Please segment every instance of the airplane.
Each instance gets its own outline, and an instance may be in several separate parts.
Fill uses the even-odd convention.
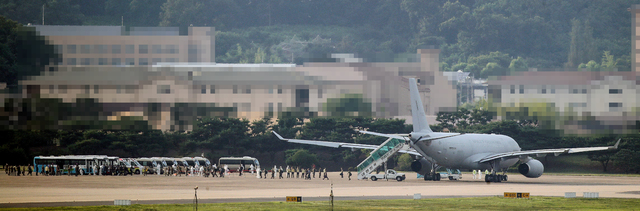
[[[418,92],[418,88],[415,78],[409,79],[410,87],[410,95],[413,123],[413,131],[407,137],[396,134],[385,134],[368,131],[359,131],[360,133],[402,140],[410,147],[397,151],[403,153],[407,153],[417,156],[411,164],[411,169],[424,176],[424,180],[440,181],[440,174],[435,172],[441,167],[445,167],[449,169],[487,169],[492,172],[484,177],[486,182],[499,182],[509,180],[506,174],[507,168],[520,161],[518,168],[519,173],[529,178],[538,178],[544,173],[544,167],[542,163],[530,156],[544,157],[548,154],[559,155],[593,151],[610,150],[617,149],[620,142],[620,138],[613,146],[527,150],[523,151],[514,139],[505,135],[468,133],[468,134],[437,132],[432,131],[427,121],[422,102]],[[338,148],[342,147],[356,149],[375,149],[381,146],[375,145],[308,140],[290,139],[284,138],[274,131],[272,131],[279,139],[288,142]],[[497,174],[500,170],[503,174]]]

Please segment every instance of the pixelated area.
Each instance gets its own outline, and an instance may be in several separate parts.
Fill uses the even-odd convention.
[[[493,80],[489,80],[489,98],[494,112],[503,119],[536,121],[538,125],[546,129],[563,130],[567,133],[582,134],[600,133],[605,134],[625,134],[637,131],[637,123],[640,119],[638,108],[640,90],[637,85],[639,83],[637,73],[633,72],[602,71],[597,72],[573,68],[575,69],[536,69],[536,71],[514,72],[510,75],[497,77]]]
[[[237,64],[215,63],[215,29],[211,27],[138,27],[104,26],[25,26],[28,42],[43,42],[53,49],[34,49],[56,54],[42,56],[48,61],[39,61],[37,57],[27,61],[46,64],[42,72],[35,64],[32,71],[41,71],[39,75],[22,78],[19,82],[23,93],[3,94],[0,127],[7,129],[130,129],[191,130],[196,119],[206,117],[230,117],[254,120],[270,117],[367,117],[408,119],[407,123],[412,123],[408,91],[408,78],[418,78],[420,92],[429,121],[435,125],[435,116],[440,112],[453,112],[463,105],[489,103],[481,108],[497,114],[497,120],[504,119],[529,121],[544,128],[578,134],[603,133],[629,133],[635,131],[640,120],[638,113],[638,77],[636,72],[590,71],[583,69],[559,69],[549,70],[532,68],[480,81],[468,72],[442,72],[439,61],[440,49],[418,49],[415,54],[404,54],[370,63],[354,54],[338,54],[326,55],[321,59],[310,59],[302,64]]]

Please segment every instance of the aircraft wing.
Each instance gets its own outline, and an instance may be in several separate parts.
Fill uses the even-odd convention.
[[[374,150],[380,146],[378,145],[361,144],[349,143],[336,142],[322,141],[308,140],[292,139],[288,139],[284,138],[274,131],[272,131],[273,134],[281,140],[286,141],[292,143],[306,144],[313,145],[329,147],[338,148],[342,147],[346,148],[365,149],[370,149]],[[409,149],[403,149],[399,150],[399,152],[404,153],[406,153],[414,155],[421,156],[418,152],[411,148],[407,148]],[[396,135],[390,135],[393,136],[398,136]],[[403,137],[398,137],[401,138]]]
[[[568,154],[584,152],[595,151],[599,151],[617,149],[620,142],[620,138],[614,146],[596,147],[569,148],[549,149],[532,150],[501,153],[492,154],[485,157],[477,161],[478,162],[482,163],[504,158],[513,158],[527,155],[535,155],[539,157],[543,156],[547,154],[552,154],[552,153],[556,156],[563,154]]]
[[[324,141],[307,140],[293,139],[286,139],[284,138],[274,131],[271,132],[278,137],[281,140],[293,143],[305,144],[321,146],[337,148],[343,147],[346,148],[369,149],[374,149],[378,148],[378,145],[359,144],[351,143],[334,142]]]

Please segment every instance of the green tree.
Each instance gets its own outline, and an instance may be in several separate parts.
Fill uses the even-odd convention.
[[[621,149],[621,150],[614,154],[611,158],[614,163],[615,166],[620,169],[625,173],[636,172],[640,171],[640,164],[638,164],[637,160],[640,159],[640,152],[629,149]]]
[[[593,36],[593,28],[591,28],[588,21],[582,22],[574,18],[571,22],[572,28],[570,33],[571,41],[570,45],[569,52],[568,60],[565,66],[570,67],[574,67],[578,64],[586,62],[596,58],[596,49],[595,42]]]
[[[323,110],[329,113],[329,116],[337,117],[356,116],[360,116],[367,117],[372,115],[372,104],[363,98],[362,94],[345,94],[339,98],[331,98],[327,99],[327,102],[322,104],[322,110]]]
[[[0,16],[0,82],[4,82],[12,90],[17,91],[18,81],[28,76],[39,75],[46,65],[50,64],[50,61],[55,61],[60,56],[54,52],[53,46],[48,44],[43,37],[38,35],[32,27],[24,27],[13,21]]]
[[[524,58],[520,57],[517,58],[512,60],[509,66],[509,69],[519,71],[527,71],[528,66]]]
[[[413,159],[410,154],[408,154],[404,153],[400,155],[397,162],[397,168],[396,170],[404,171],[408,171],[411,170],[411,164],[413,161]]]
[[[319,163],[318,159],[316,155],[311,153],[307,150],[303,149],[299,149],[292,155],[286,159],[286,161],[287,165],[298,166],[302,167],[303,168],[309,168],[314,164]]]

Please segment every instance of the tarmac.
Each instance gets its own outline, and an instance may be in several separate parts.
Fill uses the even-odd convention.
[[[355,171],[350,182],[346,176],[340,179],[339,172],[328,172],[329,180],[323,180],[317,177],[310,180],[297,178],[271,179],[259,179],[255,175],[245,174],[241,177],[236,173],[224,178],[214,177],[171,177],[155,175],[113,176],[10,176],[0,173],[0,208],[19,207],[89,206],[100,205],[113,205],[115,200],[126,199],[131,200],[132,204],[161,204],[192,203],[196,193],[194,187],[198,186],[197,195],[200,203],[285,201],[285,196],[302,196],[304,201],[329,200],[329,195],[332,189],[336,200],[389,199],[412,199],[418,192],[422,198],[437,198],[502,196],[504,192],[528,192],[532,196],[564,196],[565,192],[576,192],[577,197],[582,197],[583,192],[599,192],[599,197],[616,198],[640,198],[640,177],[610,176],[572,176],[544,175],[539,178],[527,178],[518,174],[509,174],[509,181],[500,183],[487,183],[482,179],[472,179],[472,173],[465,173],[462,179],[457,181],[444,180],[440,181],[426,181],[416,178],[416,173],[407,172],[407,180],[401,182],[380,180],[376,181],[355,179]]]

